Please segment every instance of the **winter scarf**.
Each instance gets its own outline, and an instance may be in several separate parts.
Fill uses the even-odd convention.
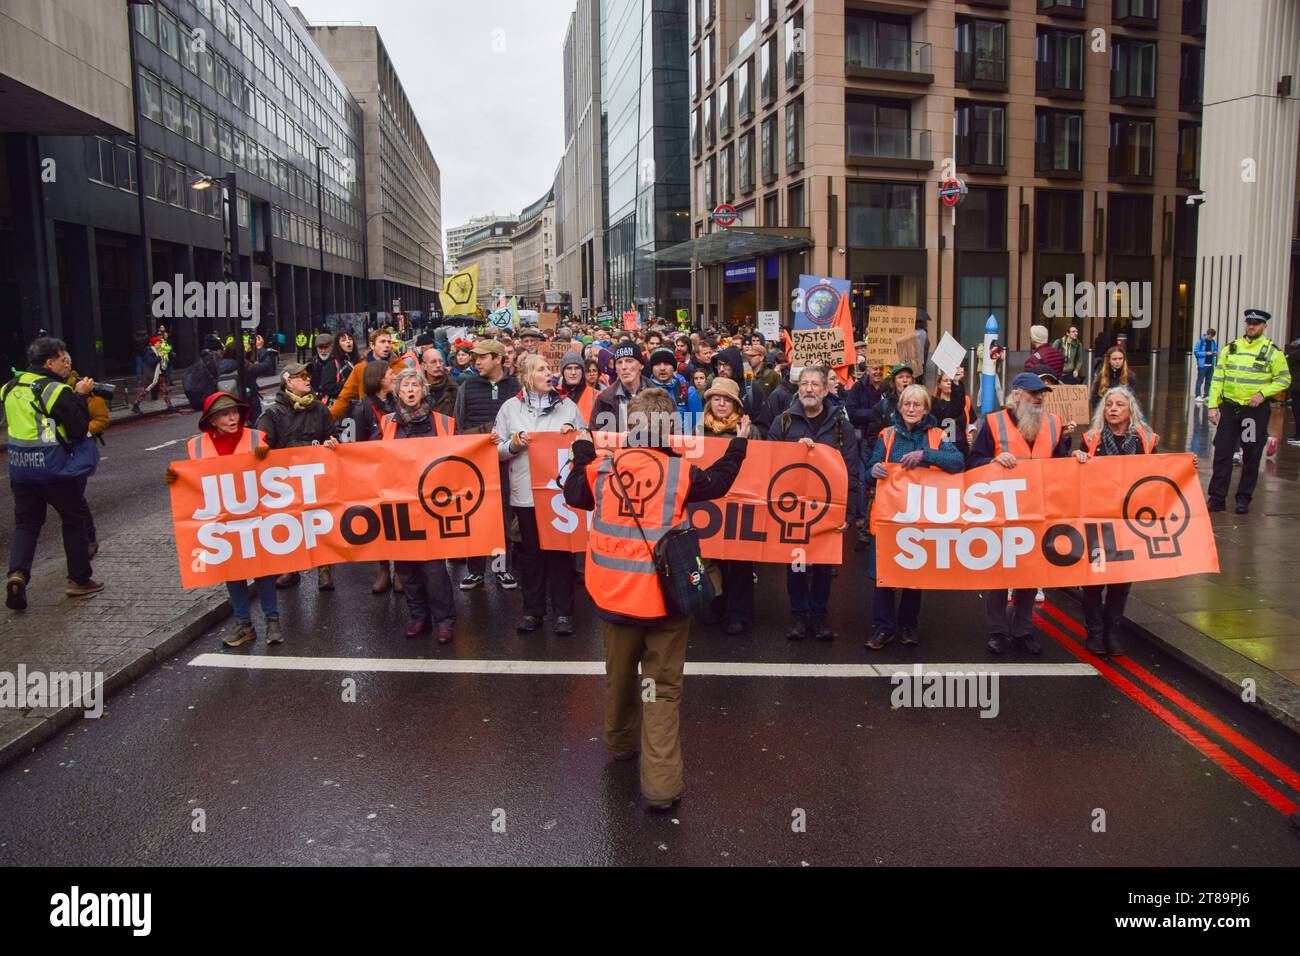
[[[297,396],[285,389],[284,392],[292,406],[294,410],[300,412],[305,410],[313,404],[316,400],[316,396],[310,392],[302,396]]]

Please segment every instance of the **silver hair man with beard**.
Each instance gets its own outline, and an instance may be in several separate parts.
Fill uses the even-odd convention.
[[[1044,411],[1043,395],[1052,389],[1037,375],[1023,371],[1012,380],[1006,408],[986,415],[966,461],[968,470],[994,462],[1006,469],[1014,469],[1020,459],[1070,457],[1071,438],[1056,415]],[[985,596],[989,636],[986,647],[994,654],[1002,654],[1011,642],[1034,656],[1042,653],[1042,647],[1034,633],[1032,613],[1037,587],[1015,589],[1012,595],[1014,607],[1009,626],[1005,593],[1000,589],[989,590]]]

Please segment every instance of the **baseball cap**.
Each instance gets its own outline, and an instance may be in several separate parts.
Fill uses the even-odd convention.
[[[307,364],[301,363],[290,363],[285,368],[282,374],[284,378],[293,378],[305,375],[310,374],[310,368]]]
[[[1053,389],[1038,375],[1027,372],[1021,372],[1016,375],[1010,385],[1010,390],[1021,390],[1029,392],[1049,392]]]

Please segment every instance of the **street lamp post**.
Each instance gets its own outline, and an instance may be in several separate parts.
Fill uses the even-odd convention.
[[[202,175],[191,184],[191,188],[202,191],[225,182],[223,200],[226,207],[223,222],[227,247],[228,263],[225,279],[237,281],[237,296],[241,306],[246,285],[240,252],[236,173],[230,170],[223,179]],[[245,375],[245,353],[239,319],[242,308],[236,308],[229,318],[229,332],[236,346],[236,387],[240,401],[247,401],[250,394]]]

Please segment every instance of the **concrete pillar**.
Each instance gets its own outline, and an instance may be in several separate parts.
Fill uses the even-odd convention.
[[[63,297],[68,319],[62,323],[64,337],[68,344],[76,368],[80,374],[102,378],[105,374],[102,323],[99,296],[98,267],[95,244],[95,231],[91,226],[66,224],[62,231],[63,257],[67,272],[63,282],[68,293]]]
[[[1297,144],[1300,124],[1300,8],[1295,0],[1210,0],[1207,13],[1205,71],[1200,185],[1207,198],[1198,222],[1195,337],[1209,327],[1217,328],[1219,340],[1226,343],[1241,334],[1243,309],[1260,308],[1273,313],[1268,334],[1284,337],[1288,328],[1291,229],[1296,197]],[[1292,78],[1290,96],[1279,96],[1279,81],[1285,76]]]
[[[14,250],[16,259],[13,271],[18,280],[19,313],[22,324],[22,339],[25,344],[35,338],[37,330],[44,328],[56,336],[62,336],[64,329],[60,305],[53,228],[44,211],[44,185],[41,181],[41,162],[38,137],[24,134],[7,134],[4,139],[10,190],[9,202],[15,235]]]

